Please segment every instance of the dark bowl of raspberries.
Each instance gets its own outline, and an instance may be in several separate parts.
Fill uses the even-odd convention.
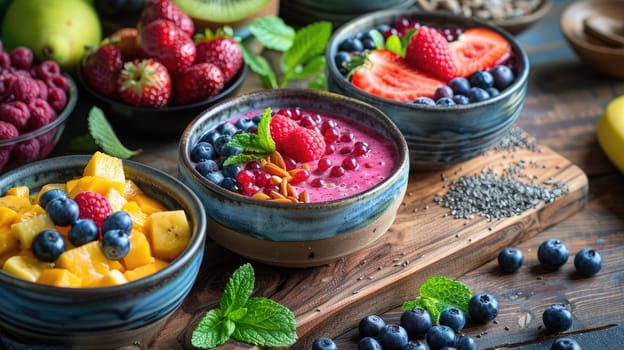
[[[444,12],[405,11],[387,10],[364,15],[340,27],[331,38],[327,52],[327,77],[329,91],[356,98],[382,109],[397,125],[405,137],[409,146],[412,169],[439,169],[468,160],[486,152],[499,140],[516,121],[524,104],[530,62],[525,52],[512,35],[498,27],[477,19]]]
[[[62,72],[58,64],[54,61],[34,62],[32,51],[24,47],[19,47],[8,51],[0,50],[0,174],[7,171],[34,161],[46,158],[54,148],[62,134],[69,117],[74,109],[78,99],[78,93],[76,85],[70,76]]]

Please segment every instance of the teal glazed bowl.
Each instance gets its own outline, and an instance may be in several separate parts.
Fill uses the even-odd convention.
[[[386,10],[363,15],[341,26],[331,37],[326,53],[328,89],[332,92],[351,97],[380,108],[394,121],[403,134],[409,147],[412,170],[428,170],[445,168],[473,158],[489,150],[506,132],[512,126],[519,116],[524,103],[529,71],[528,55],[512,35],[498,27],[477,19],[464,17],[447,12],[426,12],[418,10]],[[500,34],[510,43],[515,61],[515,81],[498,95],[483,101],[464,105],[446,106],[433,106],[399,102],[369,94],[353,85],[339,70],[334,58],[338,52],[340,44],[346,39],[368,31],[381,25],[391,25],[401,18],[406,18],[425,24],[464,28],[477,26],[489,28]]]
[[[98,288],[64,288],[34,283],[17,278],[0,270],[0,345],[7,349],[114,349],[131,345],[160,328],[180,305],[194,284],[203,257],[205,246],[206,216],[200,201],[190,190],[179,181],[161,171],[139,163],[124,160],[123,165],[127,178],[132,180],[148,195],[160,201],[170,209],[184,209],[191,225],[192,236],[189,244],[180,256],[163,269],[151,275],[122,285]],[[0,177],[0,193],[4,193],[13,186],[24,185],[36,190],[46,183],[62,182],[80,176],[90,157],[81,155],[51,158],[33,163],[10,172]]]
[[[201,198],[210,223],[209,236],[217,243],[238,254],[267,264],[286,267],[306,267],[326,264],[363,248],[383,235],[392,224],[407,187],[409,168],[407,145],[399,130],[384,113],[374,107],[353,99],[327,92],[302,89],[276,89],[253,92],[219,103],[198,116],[183,133],[179,146],[179,163],[178,176],[185,183]],[[227,190],[203,177],[195,168],[189,155],[192,148],[205,133],[225,121],[245,113],[264,110],[267,106],[273,109],[299,107],[303,110],[310,110],[334,115],[360,123],[379,132],[388,141],[394,157],[394,165],[390,174],[368,190],[341,199],[304,203],[280,203],[256,199]]]

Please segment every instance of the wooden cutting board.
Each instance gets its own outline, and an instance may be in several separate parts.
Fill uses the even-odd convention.
[[[254,295],[268,297],[288,307],[296,314],[298,341],[291,349],[310,349],[313,340],[321,336],[334,337],[356,326],[361,318],[369,314],[386,312],[417,296],[419,286],[430,276],[444,276],[455,278],[495,258],[501,249],[526,239],[563,220],[584,207],[587,201],[588,181],[583,171],[561,155],[547,148],[542,148],[540,152],[526,148],[512,150],[493,151],[448,169],[428,172],[412,172],[407,191],[394,224],[385,235],[366,249],[325,266],[305,269],[284,269],[252,262],[256,275],[256,287]],[[516,216],[493,220],[478,216],[469,220],[452,218],[447,210],[434,202],[435,196],[445,194],[451,181],[465,175],[474,175],[489,167],[501,173],[503,169],[521,161],[525,161],[524,180],[530,180],[539,185],[549,185],[560,180],[567,185],[569,192],[550,203],[540,202],[536,207]],[[209,241],[203,264],[195,286],[181,307],[159,332],[138,346],[145,348],[158,349],[191,349],[190,340],[192,331],[208,309],[217,307],[225,284],[232,272],[246,261]],[[252,348],[244,344],[230,342],[221,349]]]

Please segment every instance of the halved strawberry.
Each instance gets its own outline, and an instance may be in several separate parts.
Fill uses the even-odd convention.
[[[447,81],[455,77],[456,66],[451,56],[449,43],[445,37],[437,30],[431,27],[425,26],[421,26],[411,38],[405,52],[405,61],[412,67],[427,73],[434,77]]]
[[[491,68],[511,55],[511,47],[508,41],[502,36],[494,31],[487,28],[479,27],[474,27],[464,31],[457,40],[451,43],[451,53],[456,65],[456,76],[466,77],[477,71]]]
[[[401,102],[412,101],[419,97],[433,97],[436,88],[440,86],[445,85],[444,81],[432,77],[409,66],[399,55],[387,50],[377,50],[369,53],[366,57],[366,62],[355,70],[352,77],[352,83],[357,87],[371,94],[381,97]]]

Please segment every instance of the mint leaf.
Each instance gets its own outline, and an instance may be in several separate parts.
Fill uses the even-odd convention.
[[[247,312],[244,317],[236,322],[236,329],[232,335],[234,339],[251,344],[273,347],[284,347],[292,345],[297,340],[296,331],[296,323],[294,314],[287,308],[267,298],[252,298],[246,303]]]
[[[235,327],[231,321],[222,318],[221,310],[217,309],[214,309],[207,312],[194,330],[191,336],[191,342],[193,346],[205,349],[216,347],[227,342],[234,331]]]
[[[419,291],[420,295],[415,299],[405,302],[402,306],[402,310],[410,310],[417,307],[426,309],[430,314],[435,324],[438,324],[438,319],[441,312],[448,307],[453,306],[461,310],[467,315],[468,313],[468,304],[471,297],[471,291],[467,286],[460,282],[444,277],[431,277],[422,284]]]
[[[252,266],[248,262],[237,269],[233,274],[229,280],[224,291],[224,293],[221,299],[220,308],[225,318],[232,312],[244,307],[254,289],[254,280],[255,278]]]
[[[274,16],[267,16],[265,17],[259,18],[250,23],[249,28],[250,31],[255,37],[264,47],[284,52],[290,48],[293,42],[295,35],[295,30],[291,27],[285,24],[285,23],[281,18]]]
[[[104,113],[100,108],[93,106],[89,112],[88,117],[88,129],[96,144],[101,147],[104,152],[112,156],[124,159],[130,158],[141,152],[140,150],[131,150],[125,147],[117,137],[111,126],[106,119]]]
[[[323,90],[327,90],[327,82],[326,77],[324,73],[320,73],[315,79],[308,84],[308,88],[312,89]]]
[[[319,55],[323,55],[332,31],[332,23],[325,21],[320,21],[308,25],[297,31],[292,46],[282,55],[282,60],[287,72],[299,65],[305,64],[314,57]]]
[[[294,69],[292,74],[289,78],[297,80],[304,79],[314,76],[318,74],[324,70],[326,65],[326,61],[325,56],[317,56],[309,61],[305,66],[298,66]]]
[[[249,52],[249,50],[245,48],[245,46],[241,45],[244,60],[248,67],[260,77],[263,88],[268,89],[277,88],[278,86],[277,79],[275,73],[271,67],[269,63],[264,57],[260,56],[255,56]]]
[[[94,153],[101,148],[95,143],[95,141],[91,135],[87,133],[87,134],[77,136],[71,139],[68,144],[68,148],[70,151],[82,153]]]
[[[373,41],[378,49],[384,49],[385,47],[385,43],[383,35],[378,30],[374,29],[369,31],[369,33]]]
[[[245,133],[236,134],[228,143],[229,146],[241,148],[245,151],[240,154],[227,158],[224,164],[226,166],[231,164],[242,163],[247,161],[260,159],[268,156],[276,151],[276,145],[270,134],[270,129],[271,109],[266,107],[259,122],[257,134]]]
[[[389,36],[386,40],[386,44],[385,45],[387,49],[399,55],[401,55],[403,50],[402,51],[402,46],[401,39],[395,34]]]

